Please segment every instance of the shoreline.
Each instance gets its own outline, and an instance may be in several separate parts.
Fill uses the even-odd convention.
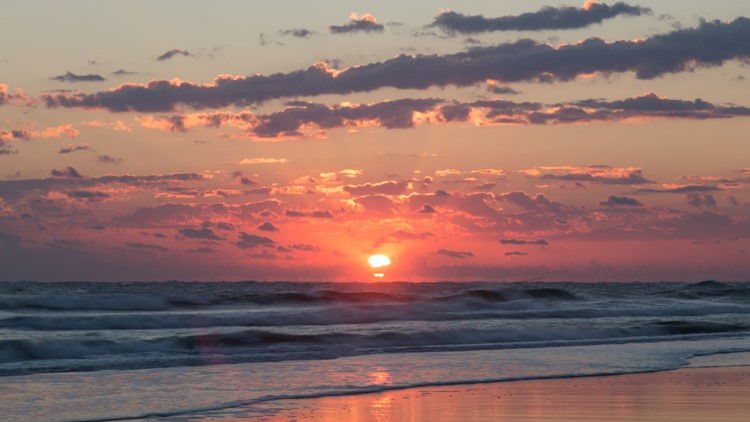
[[[314,422],[415,420],[468,421],[508,420],[517,421],[596,421],[606,417],[611,422],[644,420],[655,421],[746,421],[750,411],[750,366],[697,367],[686,366],[678,369],[654,372],[539,379],[405,388],[368,393],[312,398],[275,400],[199,414],[180,416],[180,421],[223,421],[230,420],[248,422],[310,421]]]

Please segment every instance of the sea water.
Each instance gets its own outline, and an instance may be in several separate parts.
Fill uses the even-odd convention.
[[[419,386],[657,371],[681,367],[692,357],[750,351],[750,283],[366,283],[78,283],[17,283],[0,283],[0,420],[81,421],[176,415],[199,419],[202,412],[291,397],[315,397]],[[724,360],[737,365],[737,358]]]

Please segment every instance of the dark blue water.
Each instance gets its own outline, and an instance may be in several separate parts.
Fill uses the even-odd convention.
[[[744,337],[750,335],[750,283],[442,283],[191,283],[169,282],[139,283],[15,283],[0,283],[0,376],[41,373],[175,367],[259,362],[308,361],[375,354],[481,350],[534,349],[549,347],[677,341]]]

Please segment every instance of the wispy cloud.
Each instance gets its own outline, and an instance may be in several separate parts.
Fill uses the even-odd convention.
[[[83,82],[102,82],[106,80],[105,78],[98,74],[90,74],[78,75],[69,71],[64,74],[49,78],[56,81],[70,83]]]
[[[369,13],[360,14],[358,13],[351,13],[349,23],[344,25],[333,25],[329,27],[331,34],[350,34],[359,32],[372,33],[384,32],[384,25],[377,22],[376,18]]]
[[[535,12],[525,13],[519,15],[490,18],[479,15],[468,16],[457,12],[447,11],[438,15],[430,26],[438,27],[447,33],[452,34],[458,33],[467,34],[497,31],[537,31],[555,29],[573,29],[586,27],[619,16],[639,16],[652,13],[650,9],[619,2],[610,6],[592,1],[587,1],[582,8],[565,6],[555,7],[546,6]]]
[[[180,49],[171,49],[156,57],[156,61],[164,61],[172,59],[176,56],[193,57],[193,54],[186,50]]]
[[[61,149],[57,152],[61,154],[73,153],[71,152],[91,150],[90,149],[92,148],[88,145],[83,144],[79,145],[69,145],[65,147],[59,148]]]

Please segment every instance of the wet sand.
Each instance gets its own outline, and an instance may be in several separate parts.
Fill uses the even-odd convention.
[[[512,421],[516,422],[547,421],[675,421],[738,421],[750,421],[750,367],[722,367],[718,368],[691,368],[657,373],[558,379],[518,381],[483,384],[414,388],[368,394],[268,402],[204,415],[190,420],[213,421],[312,421],[316,422],[353,421]]]

